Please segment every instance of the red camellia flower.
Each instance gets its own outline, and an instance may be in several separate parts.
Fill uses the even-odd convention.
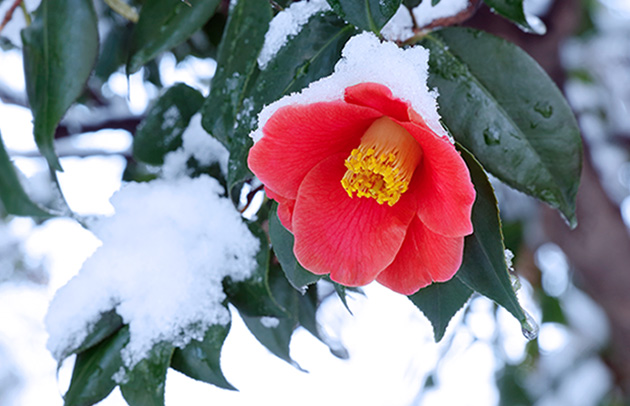
[[[248,162],[251,169],[265,186],[268,196],[278,202],[278,215],[281,222],[295,237],[294,254],[303,267],[316,274],[330,274],[330,279],[347,286],[361,286],[375,280],[395,291],[409,296],[434,281],[441,282],[451,279],[462,264],[464,236],[472,233],[471,212],[475,194],[466,165],[450,140],[435,133],[406,101],[396,98],[388,87],[377,83],[362,83],[346,88],[342,100],[283,106],[275,111],[262,128],[263,137],[251,149]]]

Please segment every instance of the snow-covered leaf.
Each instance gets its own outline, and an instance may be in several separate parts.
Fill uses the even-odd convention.
[[[182,349],[176,349],[171,360],[171,367],[183,373],[192,378],[226,389],[235,390],[235,388],[228,382],[224,376],[220,366],[220,356],[222,347],[230,328],[229,322],[227,325],[213,325],[209,327],[202,341],[193,340]]]
[[[157,101],[137,128],[134,139],[133,150],[134,158],[152,165],[160,165],[164,163],[164,157],[167,153],[175,150],[182,145],[182,135],[189,123],[191,118],[199,109],[203,102],[203,97],[200,92],[182,83],[178,83],[167,90]]]
[[[172,344],[164,342],[155,345],[149,352],[147,357],[136,364],[131,370],[126,372],[124,383],[119,384],[123,396],[130,406],[159,406],[164,404],[164,396],[166,373],[169,366],[174,349]]]
[[[116,383],[111,377],[122,368],[121,350],[129,340],[129,328],[125,326],[112,336],[93,347],[77,355],[69,388],[64,397],[64,406],[81,406],[94,404],[105,398],[115,387]]]

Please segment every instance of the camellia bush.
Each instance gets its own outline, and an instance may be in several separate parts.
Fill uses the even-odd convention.
[[[121,67],[129,75],[143,69],[150,81],[160,55],[170,50],[179,58],[192,55],[217,61],[208,94],[180,82],[163,90],[135,128],[133,150],[123,187],[111,198],[116,214],[103,218],[82,218],[60,205],[45,206],[30,199],[3,145],[0,151],[0,194],[6,212],[43,219],[55,216],[73,216],[103,242],[74,279],[58,291],[47,314],[48,348],[59,362],[76,353],[72,379],[64,398],[67,406],[97,404],[118,385],[129,405],[163,405],[166,371],[171,367],[195,379],[234,390],[220,370],[220,352],[231,325],[230,303],[253,334],[270,352],[291,363],[289,344],[293,331],[301,326],[330,346],[332,353],[343,358],[345,351],[323,335],[315,317],[325,289],[346,302],[346,294],[374,281],[406,297],[432,322],[436,342],[442,338],[451,318],[476,293],[489,297],[519,320],[526,338],[534,338],[537,327],[517,301],[510,251],[505,249],[497,203],[489,176],[558,210],[572,227],[576,227],[575,204],[582,159],[580,135],[573,115],[560,91],[537,63],[516,45],[482,31],[456,26],[485,6],[527,31],[542,33],[541,22],[524,13],[522,0],[403,0],[231,0],[153,0],[128,4],[113,0],[44,0],[32,13],[24,7],[29,23],[21,33],[27,93],[34,120],[34,138],[53,175],[63,170],[55,150],[54,136],[62,118],[73,103],[85,103],[92,80],[105,80]],[[107,36],[99,38],[98,26],[106,27]]]

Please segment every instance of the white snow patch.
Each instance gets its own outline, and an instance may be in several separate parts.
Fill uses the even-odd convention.
[[[294,3],[287,8],[277,14],[270,23],[269,29],[265,35],[265,40],[257,61],[260,68],[264,70],[270,61],[276,54],[286,43],[289,38],[298,34],[303,26],[314,15],[331,9],[326,0],[306,0]]]
[[[161,128],[163,130],[169,129],[174,127],[179,119],[182,117],[177,106],[176,105],[172,105],[165,111],[163,117],[164,119],[162,123]]]
[[[123,359],[126,367],[131,368],[147,354],[154,344],[165,340],[181,348],[192,339],[202,339],[207,328],[214,324],[226,324],[230,319],[229,311],[221,304],[226,297],[222,289],[222,281],[226,276],[238,281],[247,278],[256,266],[255,256],[260,243],[250,232],[229,199],[220,197],[224,190],[214,178],[204,175],[194,179],[186,178],[171,180],[158,179],[147,183],[128,183],[112,197],[111,202],[115,209],[115,215],[94,221],[92,231],[103,243],[84,264],[80,272],[56,293],[45,320],[49,336],[47,347],[58,360],[66,351],[77,347],[85,338],[101,313],[114,309],[130,327],[130,341],[123,351]]]
[[[182,135],[182,147],[165,155],[162,173],[164,178],[171,179],[187,175],[188,169],[186,163],[192,156],[203,166],[208,166],[214,163],[218,163],[224,175],[227,175],[227,169],[229,153],[221,143],[205,131],[201,124],[201,114],[197,113],[192,117],[188,126]]]
[[[414,35],[413,28],[413,21],[409,9],[405,6],[402,3],[398,10],[381,30],[381,35],[386,39],[392,41],[398,41],[402,42],[410,38]]]
[[[263,317],[259,320],[263,326],[267,328],[276,328],[279,324],[279,319],[274,317]]]
[[[442,0],[436,5],[432,7],[431,0],[424,0],[416,7],[412,11],[418,27],[423,27],[428,25],[438,19],[445,18],[457,15],[460,12],[466,9],[469,5],[469,0]]]
[[[327,101],[342,100],[346,88],[360,83],[371,82],[383,84],[391,90],[394,96],[408,102],[415,111],[422,116],[428,126],[439,136],[449,137],[441,125],[436,102],[437,90],[429,90],[427,86],[429,50],[419,46],[403,49],[391,42],[381,42],[374,34],[365,32],[357,35],[349,40],[342,51],[342,57],[335,67],[334,73],[313,83],[299,93],[295,93],[284,97],[262,109],[259,115],[259,128],[250,134],[255,143],[263,137],[262,129],[270,117],[280,108],[288,105],[305,104]]]

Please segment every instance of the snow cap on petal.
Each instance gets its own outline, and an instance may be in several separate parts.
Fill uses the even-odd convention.
[[[259,115],[259,128],[251,134],[255,142],[262,138],[264,126],[271,116],[280,108],[288,105],[307,104],[323,101],[343,100],[345,89],[357,84],[369,82],[382,84],[388,87],[396,97],[409,103],[412,109],[420,115],[431,130],[440,136],[449,137],[440,124],[436,99],[438,95],[436,90],[429,90],[427,86],[429,51],[421,46],[402,49],[392,42],[382,42],[372,33],[357,34],[349,40],[342,51],[342,57],[336,65],[333,74],[312,83],[300,92],[286,96],[262,109]]]

